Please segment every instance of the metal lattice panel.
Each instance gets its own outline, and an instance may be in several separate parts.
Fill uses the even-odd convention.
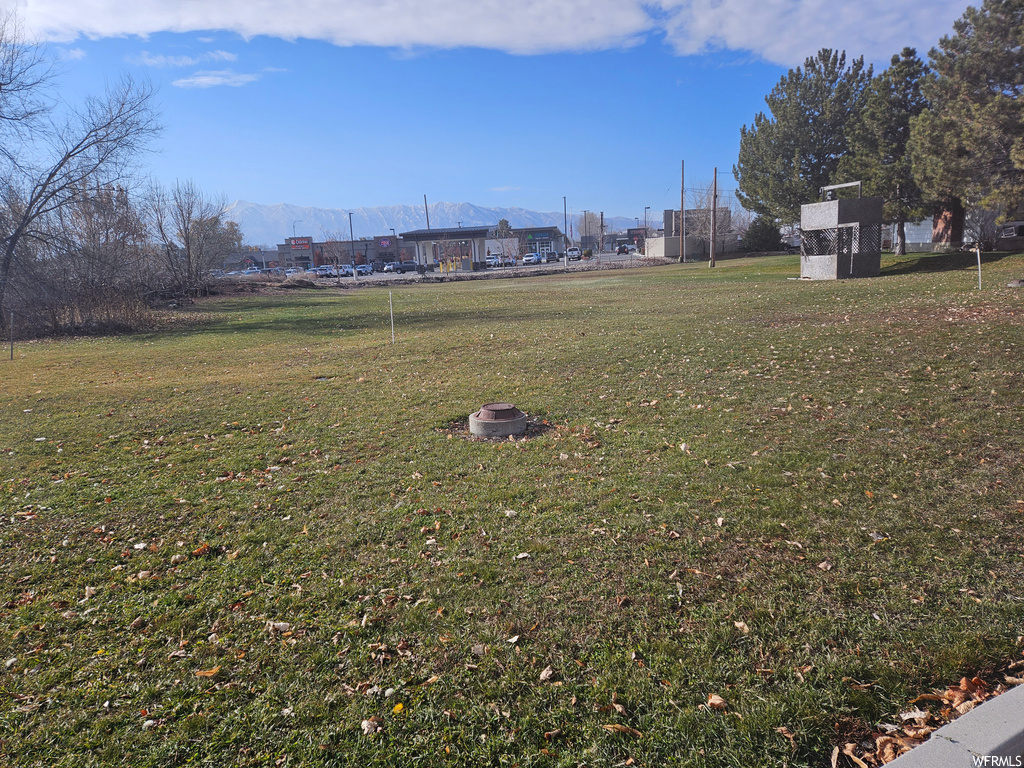
[[[810,256],[833,254],[837,251],[837,229],[824,229],[820,230],[805,231],[801,232],[801,237],[802,249],[804,254]]]
[[[882,223],[875,224],[864,224],[859,227],[860,233],[859,253],[877,253],[881,251],[882,232],[883,228]]]

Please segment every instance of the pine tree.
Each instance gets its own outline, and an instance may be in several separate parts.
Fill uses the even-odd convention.
[[[840,160],[839,175],[848,180],[863,180],[866,194],[880,196],[885,200],[884,219],[896,223],[895,253],[905,254],[905,222],[922,218],[930,212],[920,187],[914,179],[908,147],[911,120],[925,110],[927,103],[921,92],[921,85],[927,69],[913,48],[904,48],[901,54],[892,56],[890,67],[872,80],[867,90],[864,109],[848,130],[849,154]]]
[[[846,53],[823,49],[815,57],[806,59],[803,68],[792,69],[765,98],[770,114],[758,113],[752,125],[742,129],[738,161],[733,170],[739,186],[738,196],[744,208],[786,222],[798,221],[800,205],[818,199],[819,189],[833,181],[840,159],[847,151],[846,129],[863,106],[866,88],[871,79],[871,66],[865,67],[862,56],[846,67]]]
[[[1002,209],[1010,214],[1024,209],[1024,105],[1021,101],[1024,82],[1024,0],[985,0],[980,9],[971,6],[954,25],[954,35],[944,37],[929,54],[931,71],[921,88],[931,107],[912,120],[911,153],[916,178],[926,193],[939,200],[961,200],[970,204]]]

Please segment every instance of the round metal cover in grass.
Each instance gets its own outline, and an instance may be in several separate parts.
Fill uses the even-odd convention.
[[[527,421],[527,415],[509,403],[491,403],[481,406],[479,411],[470,415],[469,420],[470,432],[475,435],[485,437],[503,437],[522,434],[526,431]]]

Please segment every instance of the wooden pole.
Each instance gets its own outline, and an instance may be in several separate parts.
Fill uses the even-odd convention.
[[[10,316],[10,323],[9,327],[10,337],[10,360],[13,361],[14,343],[14,335],[13,331],[14,321],[14,313],[15,312],[11,311]],[[979,278],[979,284],[980,282],[980,276]]]
[[[716,267],[716,250],[717,228],[717,167],[714,168],[711,213],[711,233],[710,256],[709,268]]]
[[[430,230],[429,213],[429,209],[427,203],[427,197],[424,193],[424,204],[426,219],[426,226],[427,230]]]
[[[686,263],[685,240],[685,162],[681,160],[681,196],[680,219],[679,229],[680,249],[680,261]]]

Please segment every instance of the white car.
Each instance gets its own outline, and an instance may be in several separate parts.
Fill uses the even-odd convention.
[[[539,264],[544,263],[544,257],[539,253],[531,253],[525,255],[523,259],[523,264]]]
[[[580,248],[576,247],[571,247],[566,250],[566,255],[569,260],[580,260],[582,255]]]

